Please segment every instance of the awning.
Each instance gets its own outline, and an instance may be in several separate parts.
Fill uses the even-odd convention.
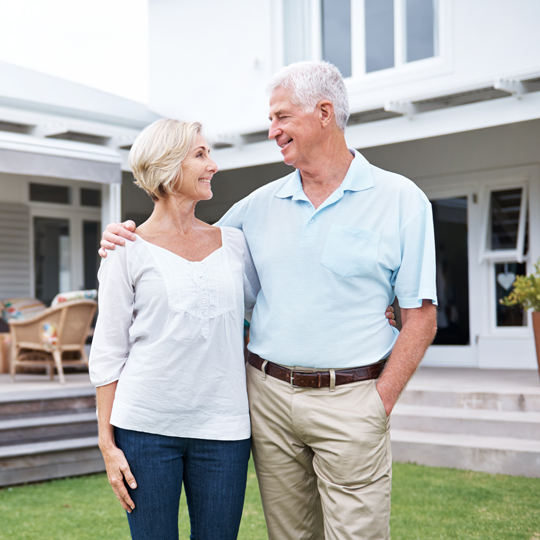
[[[114,164],[80,159],[0,149],[0,172],[18,174],[52,177],[112,184],[121,183],[121,171],[120,164]]]
[[[122,179],[121,170],[121,156],[111,148],[75,142],[50,139],[42,139],[18,134],[2,133],[0,137],[0,173],[5,173],[51,177],[111,184],[121,184]]]

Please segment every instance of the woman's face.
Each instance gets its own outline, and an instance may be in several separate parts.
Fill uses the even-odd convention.
[[[178,192],[182,195],[197,201],[211,199],[213,195],[211,188],[211,179],[218,169],[217,165],[209,156],[210,150],[203,136],[198,132],[186,158],[182,161],[182,175],[183,179]]]

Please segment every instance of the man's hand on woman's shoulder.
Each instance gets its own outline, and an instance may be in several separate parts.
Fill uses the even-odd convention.
[[[100,243],[101,247],[98,252],[102,258],[107,258],[107,250],[114,250],[116,245],[125,246],[125,239],[132,241],[136,240],[133,233],[136,228],[136,224],[130,220],[125,221],[127,222],[116,224],[118,223],[112,223],[108,224],[104,232]]]

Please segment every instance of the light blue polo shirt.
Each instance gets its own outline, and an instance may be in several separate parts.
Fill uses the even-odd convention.
[[[436,302],[434,233],[431,204],[422,191],[410,180],[370,165],[360,153],[354,152],[354,158],[340,187],[316,210],[304,193],[299,171],[262,187],[233,206],[217,225],[238,227],[244,231],[262,286],[252,315],[249,349],[263,358],[282,365],[322,368],[347,368],[375,363],[389,354],[399,334],[385,319],[385,309],[397,296],[401,308],[420,308],[423,298]]]

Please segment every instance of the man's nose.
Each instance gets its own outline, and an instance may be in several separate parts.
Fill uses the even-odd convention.
[[[271,140],[275,139],[281,132],[282,131],[278,128],[272,123],[269,130],[268,137]]]

